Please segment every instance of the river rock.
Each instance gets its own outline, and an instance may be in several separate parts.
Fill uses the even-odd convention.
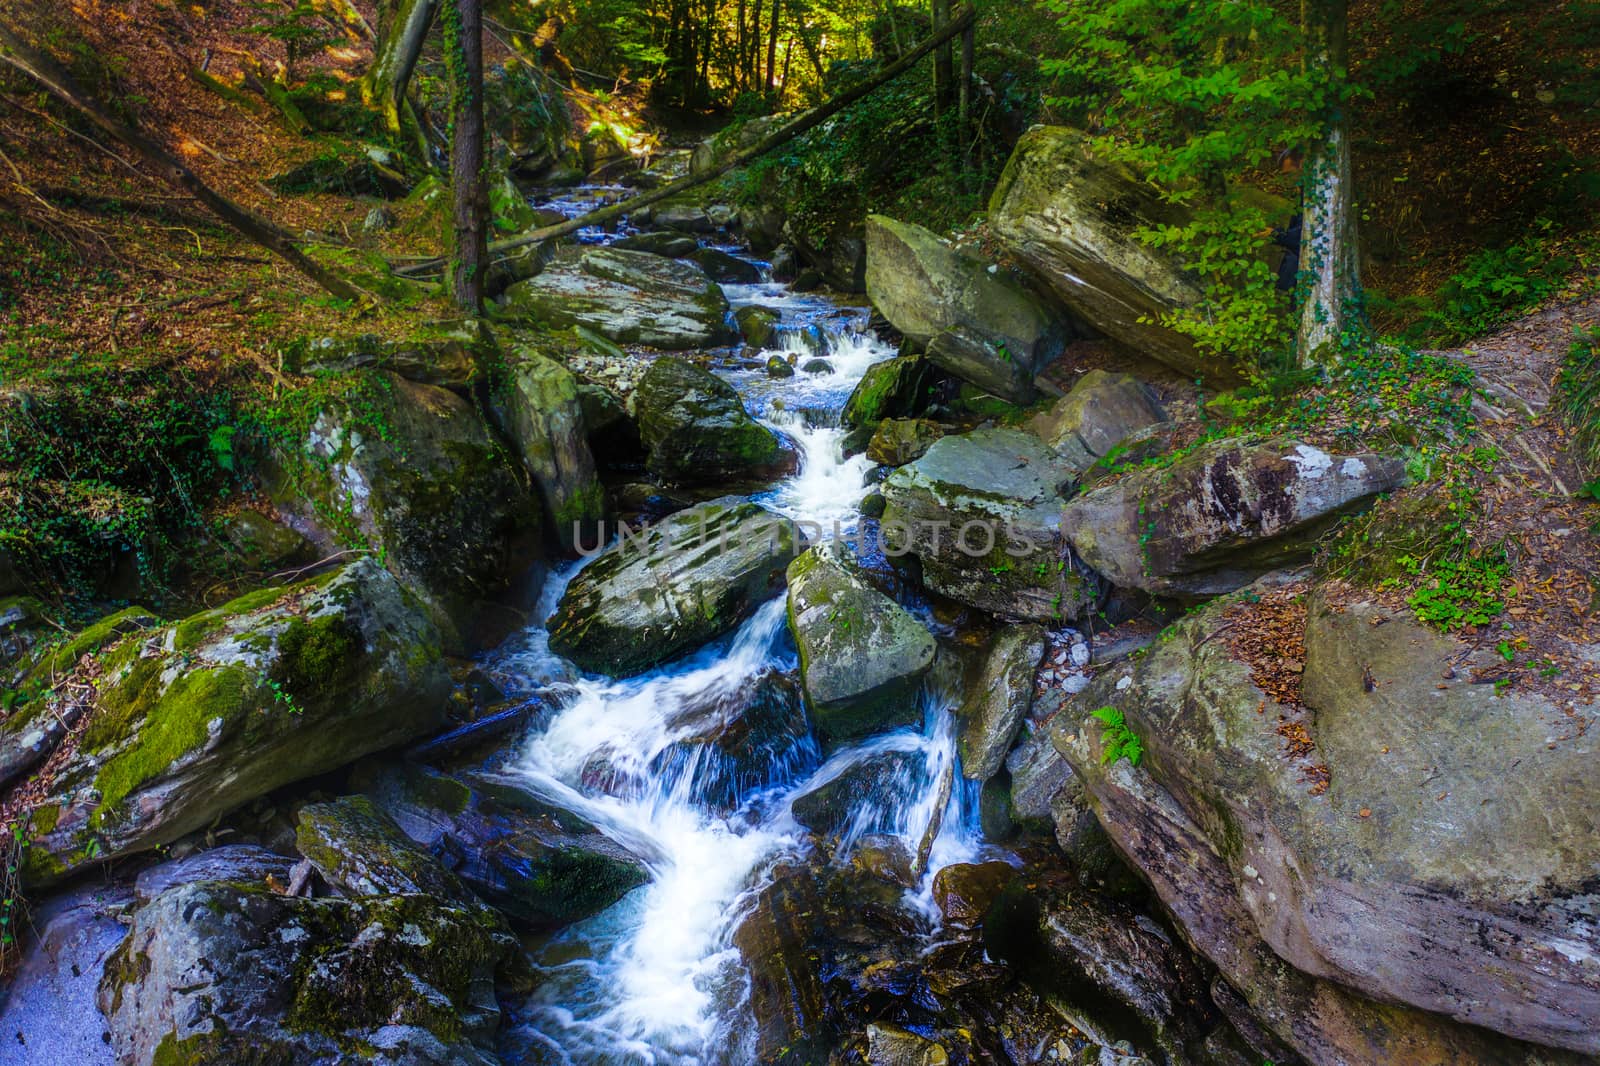
[[[695,238],[677,232],[661,230],[632,235],[613,241],[610,247],[623,250],[643,252],[673,258],[684,258],[695,252],[700,246]]]
[[[738,308],[734,313],[736,322],[747,344],[758,350],[766,348],[775,335],[781,318],[781,312],[773,308],[757,305],[747,305]]]
[[[867,444],[866,453],[873,461],[886,466],[901,466],[920,458],[934,442],[946,434],[945,428],[939,424],[925,419],[883,419]]]
[[[1006,862],[997,860],[981,863],[957,863],[941,868],[935,876],[932,888],[933,898],[946,922],[959,926],[972,927],[979,925],[992,904],[1017,875],[1017,870]]]
[[[654,208],[651,217],[652,222],[669,230],[694,233],[711,233],[716,227],[704,208],[694,205],[676,205],[668,204]]]
[[[780,865],[756,896],[731,937],[749,973],[749,1015],[754,1021],[755,1065],[760,1066],[797,1066],[828,1061],[828,1052],[839,1040],[838,1028],[825,992],[817,943],[821,938],[822,910],[812,875],[803,867]]]
[[[508,311],[557,327],[584,326],[618,343],[632,343],[670,350],[713,347],[734,340],[726,320],[728,307],[721,290],[697,264],[636,251],[602,248],[559,257],[536,277],[512,285],[503,296]]]
[[[1196,305],[1202,297],[1201,286],[1168,255],[1137,238],[1140,228],[1186,222],[1187,214],[1162,200],[1157,190],[1125,166],[1093,155],[1082,132],[1066,128],[1034,127],[1020,139],[989,202],[989,230],[1008,252],[1026,265],[1073,312],[1102,333],[1134,351],[1156,359],[1190,376],[1230,377],[1229,367],[1200,353],[1190,337],[1158,323],[1165,313]]]
[[[1234,437],[1205,445],[1167,467],[1142,469],[1071,499],[1061,515],[1061,527],[1082,559],[1112,584],[1166,596],[1206,596],[1236,590],[1271,570],[1311,554],[1313,536],[1335,517],[1360,508],[1405,483],[1404,463],[1398,459],[1371,454],[1335,455],[1317,447],[1288,440],[1255,445]]]
[[[874,424],[885,418],[916,417],[928,408],[939,379],[937,370],[921,356],[900,356],[871,365],[853,390],[841,414],[841,424],[848,428],[857,428]]]
[[[957,249],[925,228],[874,214],[867,219],[866,238],[867,256],[866,285],[874,306],[905,336],[927,347],[930,362],[1001,397],[1024,404],[1033,398],[1033,374],[1060,355],[1066,339],[1065,324],[1017,281],[997,271],[991,274],[988,264]]]
[[[263,886],[273,880],[287,887],[297,860],[259,845],[237,844],[211,848],[146,868],[139,872],[134,883],[135,898],[141,907],[173,887],[200,881],[224,881]]]
[[[1563,712],[1545,697],[1470,683],[1497,655],[1426,628],[1406,614],[1359,601],[1336,604],[1314,593],[1305,628],[1304,712],[1277,704],[1218,635],[1234,616],[1221,604],[1185,617],[1142,658],[1104,673],[1057,717],[1053,739],[1085,784],[1100,821],[1148,880],[1196,948],[1209,957],[1265,1026],[1311,1062],[1559,1062],[1570,1057],[1511,1043],[1489,1031],[1591,1055],[1596,1051],[1594,960],[1600,949],[1592,918],[1592,879],[1600,844],[1594,821],[1593,741],[1583,735],[1553,740],[1550,726]],[[1140,766],[1102,765],[1103,727],[1088,710],[1114,705],[1147,746]],[[1267,727],[1280,719],[1303,722],[1313,748],[1299,757],[1286,756],[1284,739]],[[1327,787],[1308,787],[1308,766]]]
[[[269,463],[266,480],[269,495],[294,528],[310,537],[325,556],[336,553],[353,538],[379,555],[409,586],[427,594],[453,623],[470,622],[478,604],[501,593],[513,571],[523,567],[539,537],[539,505],[506,450],[490,435],[476,406],[447,389],[414,383],[387,373],[352,376],[312,419],[307,436],[294,451],[276,454]]]
[[[422,894],[354,899],[311,899],[279,895],[266,888],[226,882],[201,882],[170,889],[139,911],[124,943],[106,963],[98,997],[112,1049],[123,1063],[398,1062],[495,1066],[494,1039],[500,1015],[494,992],[495,973],[514,958],[518,944],[496,915],[483,908],[463,908]]]
[[[436,856],[449,873],[523,929],[539,931],[561,927],[604,910],[649,878],[644,861],[632,850],[607,836],[584,817],[531,794],[509,780],[482,775],[458,777],[404,763],[398,766],[366,767],[352,781],[418,846]]]
[[[588,671],[628,677],[677,657],[734,628],[783,587],[785,569],[803,548],[801,534],[791,523],[753,503],[734,497],[724,497],[680,512],[614,544],[581,571],[568,586],[549,622],[550,648]]]
[[[1048,412],[1035,420],[1030,427],[1079,471],[1084,471],[1109,454],[1129,436],[1151,425],[1165,421],[1166,417],[1146,386],[1130,375],[1095,369],[1085,374]]]
[[[845,548],[828,542],[797,558],[788,568],[788,621],[799,652],[800,668],[807,704],[819,733],[830,742],[866,735],[887,727],[914,723],[920,716],[916,695],[922,678],[932,664],[937,647],[933,637],[920,622],[869,583]]]
[[[576,377],[565,366],[523,345],[515,349],[507,365],[509,379],[506,399],[509,427],[523,459],[540,492],[547,527],[564,549],[570,550],[578,543],[593,543],[592,533],[604,519],[606,508],[605,493],[596,473],[596,464],[588,442],[589,431]]]
[[[882,485],[886,506],[880,527],[887,552],[897,560],[913,554],[920,563],[924,583],[941,594],[992,613],[1042,622],[1059,622],[1078,618],[1093,608],[1100,592],[1094,579],[1080,572],[1060,527],[1063,488],[1071,483],[1071,469],[1033,435],[1009,428],[983,428],[968,434],[943,437],[915,462],[897,469]]]
[[[863,756],[842,769],[836,774],[795,798],[792,805],[793,816],[798,823],[833,845],[864,807],[870,806],[882,810],[900,802],[908,802],[925,762],[917,751],[890,750]]]
[[[641,379],[634,399],[642,441],[649,450],[648,469],[656,476],[672,482],[712,483],[771,470],[781,457],[781,443],[773,433],[750,417],[734,387],[710,372],[671,356],[657,359]]]
[[[781,356],[773,355],[766,360],[765,369],[767,376],[773,378],[789,378],[794,376],[795,372],[793,365]]]
[[[799,685],[781,672],[766,671],[729,692],[714,686],[689,703],[666,724],[675,739],[647,765],[647,772],[654,780],[675,780],[687,771],[693,773],[692,793],[698,800],[724,810],[734,809],[752,792],[789,781],[795,771],[815,762],[817,748],[811,737]]]
[[[296,848],[312,863],[327,882],[354,896],[425,894],[471,906],[475,901],[457,878],[445,870],[434,857],[407,838],[391,818],[376,808],[366,796],[352,796],[325,803],[308,804],[299,810],[296,834]]]
[[[210,823],[236,806],[284,785],[334,769],[369,752],[409,741],[442,725],[449,687],[437,635],[417,600],[373,560],[364,559],[290,588],[262,590],[168,627],[124,640],[100,654],[97,692],[86,730],[31,816],[32,836],[25,874],[34,885],[54,881],[83,866],[163,845]]]
[[[480,362],[493,353],[494,342],[486,327],[477,320],[439,323],[406,338],[396,340],[371,334],[348,337],[324,337],[288,347],[284,354],[284,369],[301,374],[336,372],[343,373],[365,369],[387,370],[411,381],[463,390],[478,379]]]
[[[905,1029],[885,1024],[871,1024],[867,1031],[868,1043],[867,1060],[868,1066],[946,1066],[951,1060],[949,1054],[941,1044]]]
[[[1008,626],[992,636],[988,654],[976,682],[969,686],[958,712],[958,750],[961,756],[963,777],[984,782],[1001,770],[1031,708],[1035,687],[1035,676],[1046,646],[1046,632],[1037,625]]]
[[[688,257],[698,264],[714,282],[721,284],[752,285],[761,282],[761,271],[754,264],[716,248],[700,247]]]

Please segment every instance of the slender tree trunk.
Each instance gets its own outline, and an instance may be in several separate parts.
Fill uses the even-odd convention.
[[[970,171],[972,167],[972,150],[974,139],[971,114],[972,108],[973,76],[975,41],[975,27],[969,26],[961,35],[958,118],[958,136],[960,140],[963,171]]]
[[[1302,365],[1331,362],[1336,356],[1360,297],[1359,268],[1348,112],[1342,90],[1348,67],[1347,0],[1305,0],[1302,8],[1307,38],[1307,64],[1333,87],[1333,97],[1322,140],[1310,147],[1305,164],[1301,257],[1304,296],[1297,348]]]
[[[950,47],[947,43],[939,46],[934,52],[933,69],[933,80],[935,109],[936,117],[941,111],[948,99],[952,80],[952,60]],[[950,0],[932,0],[932,32],[937,35],[950,22]]]
[[[392,134],[401,135],[403,131],[406,93],[431,25],[437,12],[439,0],[398,0],[392,16],[386,20],[386,32],[361,87],[363,101],[369,107],[377,110]]]
[[[777,68],[777,49],[780,24],[781,4],[782,0],[772,0],[772,5],[768,35],[767,50],[767,66],[765,84],[765,91],[770,95],[775,87]]]
[[[452,79],[451,177],[453,193],[454,249],[450,285],[456,303],[471,314],[481,312],[487,263],[488,198],[484,174],[484,126],[481,0],[446,0],[446,43]]]
[[[357,302],[366,295],[346,280],[319,265],[300,252],[286,232],[216,192],[186,166],[140,130],[122,123],[86,92],[46,54],[30,46],[10,24],[0,20],[0,62],[12,66],[134,151],[165,183],[197,199],[217,217],[255,243],[273,253],[333,295]]]
[[[738,0],[736,12],[735,72],[734,84],[740,90],[746,87],[746,60],[747,52],[746,39],[748,30],[747,21],[747,0]]]

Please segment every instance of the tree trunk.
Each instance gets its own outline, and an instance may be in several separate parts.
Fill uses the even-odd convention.
[[[947,44],[942,44],[934,51],[933,72],[934,102],[936,116],[941,113],[943,107],[948,100],[952,79],[952,63],[951,50]],[[932,0],[932,31],[936,35],[950,22],[950,0]]]
[[[453,197],[454,247],[450,285],[456,304],[471,314],[481,312],[487,263],[487,234],[489,222],[489,205],[484,174],[484,117],[481,0],[443,0],[447,6],[445,28],[447,52],[452,79],[451,105],[452,109],[451,170]]]
[[[781,6],[782,0],[772,0],[772,5],[768,35],[767,50],[767,64],[765,84],[765,91],[769,96],[773,91],[776,83],[777,65],[777,49],[779,33]]]
[[[972,102],[975,41],[975,27],[969,26],[961,35],[958,120],[958,134],[961,146],[962,171],[971,171],[973,162],[972,151],[975,138],[972,122]]]
[[[134,151],[167,184],[194,197],[222,221],[268,251],[274,253],[334,296],[360,302],[366,295],[349,282],[310,260],[298,249],[288,234],[273,224],[257,217],[212,189],[175,157],[139,130],[121,122],[82,89],[48,55],[29,46],[9,24],[0,21],[0,61],[15,68]]]
[[[737,31],[735,52],[736,56],[735,68],[736,72],[734,81],[737,88],[741,90],[747,86],[747,5],[746,0],[738,0],[736,14]]]
[[[1303,179],[1304,192],[1301,258],[1304,297],[1297,348],[1301,364],[1328,363],[1337,358],[1341,341],[1357,311],[1360,289],[1349,123],[1343,89],[1348,67],[1347,0],[1305,0],[1303,10],[1307,40],[1307,65],[1326,79],[1332,94],[1324,135],[1308,152]]]
[[[405,97],[410,80],[420,57],[427,34],[438,9],[438,0],[399,0],[387,24],[387,30],[361,87],[362,98],[365,104],[379,113],[390,132],[397,136],[403,133]]]

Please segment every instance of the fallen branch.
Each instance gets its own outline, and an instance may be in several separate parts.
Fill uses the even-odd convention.
[[[275,225],[257,217],[211,188],[186,166],[144,133],[119,121],[95,99],[84,92],[53,60],[25,43],[11,25],[0,20],[0,61],[22,72],[132,150],[157,172],[162,181],[194,197],[224,222],[255,243],[272,252],[336,297],[358,302],[369,297],[351,283],[319,265],[300,252],[289,235]]]
[[[683,178],[654,190],[584,214],[563,222],[491,244],[489,250],[491,259],[521,248],[570,235],[582,229],[614,220],[702,185],[752,161],[810,130],[915,66],[923,58],[974,23],[975,14],[971,6],[966,8],[915,49],[867,80],[839,94],[827,103],[803,113],[748,148],[736,153],[702,174]],[[396,271],[404,276],[420,276],[440,273],[444,262],[442,256]]]

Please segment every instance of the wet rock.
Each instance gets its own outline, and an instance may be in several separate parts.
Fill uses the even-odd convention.
[[[1378,494],[1400,487],[1406,480],[1402,461],[1372,454],[1335,455],[1313,446],[1287,440],[1254,446],[1236,438],[1207,444],[1168,467],[1137,470],[1108,485],[1085,492],[1065,504],[1060,526],[1081,558],[1113,584],[1166,596],[1204,596],[1237,590],[1270,570],[1310,555],[1313,537],[1335,517],[1370,504]]]
[[[1098,821],[1083,780],[1072,774],[1048,799],[1048,816],[1054,827],[1054,837],[1069,866],[1082,883],[1106,895],[1127,896],[1139,894],[1141,886],[1135,874],[1126,866],[1111,839]]]
[[[1052,824],[1051,798],[1071,777],[1071,767],[1054,747],[1047,729],[1035,727],[1007,756],[1005,764],[1011,776],[1011,811],[1014,818],[1030,831],[1048,831]]]
[[[803,372],[810,374],[829,374],[833,372],[833,366],[828,360],[820,358],[812,358],[802,364],[800,368]]]
[[[920,458],[934,442],[946,434],[945,428],[937,423],[922,419],[883,419],[867,445],[866,453],[873,461],[886,466],[901,466]]]
[[[916,858],[898,837],[874,834],[861,838],[851,852],[851,863],[854,868],[881,881],[907,888],[913,887],[916,881],[914,866]]]
[[[235,807],[283,785],[331,770],[369,752],[411,740],[440,727],[449,689],[437,635],[418,602],[375,562],[367,558],[288,589],[260,591],[165,628],[124,640],[100,654],[97,705],[73,754],[56,772],[48,795],[35,807],[25,876],[33,884],[48,883],[84,866],[165,844],[205,826]]]
[[[312,863],[327,882],[354,896],[425,894],[471,907],[475,901],[458,879],[443,868],[434,857],[406,838],[397,825],[365,796],[351,796],[331,802],[305,805],[298,814],[296,848]]]
[[[603,911],[649,878],[646,866],[638,854],[609,837],[581,816],[529,793],[509,781],[482,775],[456,777],[408,764],[363,770],[353,781],[417,845],[435,855],[451,875],[522,928],[532,930],[554,929]]]
[[[795,798],[792,808],[795,820],[801,825],[826,840],[837,838],[850,824],[863,807],[886,808],[908,797],[925,765],[922,757],[916,752],[892,750],[866,756],[846,767],[835,776]]]
[[[906,1030],[883,1024],[873,1024],[868,1027],[868,1048],[867,1059],[869,1066],[945,1066],[952,1060],[943,1045]]]
[[[654,224],[671,230],[694,233],[710,233],[717,227],[702,207],[688,205],[664,205],[654,208],[651,219]]]
[[[761,282],[761,272],[754,264],[716,248],[702,247],[693,252],[689,257],[701,266],[712,280],[720,284],[750,285]]]
[[[1000,771],[1026,719],[1034,698],[1035,676],[1046,645],[1044,629],[1036,625],[1008,626],[992,636],[989,651],[977,681],[967,688],[967,694],[956,715],[959,723],[958,750],[961,756],[963,777],[984,782]]]
[[[885,418],[914,417],[927,410],[939,380],[939,373],[921,356],[898,356],[870,366],[848,399],[841,416],[841,424],[853,428],[874,424]]]
[[[1110,454],[1129,436],[1151,425],[1165,421],[1166,417],[1144,384],[1132,376],[1096,369],[1088,372],[1048,412],[1034,421],[1031,428],[1081,472]]]
[[[797,287],[810,274],[815,275],[816,287],[827,287],[842,293],[865,293],[866,248],[860,223],[851,221],[830,227],[828,231],[820,236],[799,232],[792,226],[786,227],[786,235],[792,240],[798,254],[807,267],[796,280],[796,291],[804,291]]]
[[[753,503],[734,497],[726,497],[679,512],[640,533],[621,539],[583,569],[569,585],[549,623],[551,649],[587,670],[619,677],[634,675],[681,655],[730,630],[783,587],[785,569],[804,547],[794,525]]]
[[[296,859],[257,845],[224,845],[149,867],[139,872],[134,885],[135,898],[140,905],[146,904],[172,887],[202,881],[223,881],[262,886],[274,881],[286,886],[289,882]]]
[[[896,559],[915,554],[927,586],[948,597],[992,613],[1043,622],[1077,619],[1094,606],[1100,592],[1094,579],[1080,572],[1059,527],[1063,486],[1070,484],[1071,473],[1060,458],[1033,436],[1013,429],[988,428],[939,440],[919,460],[895,471],[882,485],[887,506],[880,526],[887,552]]]
[[[815,946],[820,937],[821,908],[812,876],[803,867],[781,866],[774,870],[769,884],[758,893],[749,912],[742,919],[731,938],[750,974],[749,1013],[755,1022],[755,1062],[761,1066],[794,1066],[827,1061],[829,1049],[839,1041],[839,1033],[823,985],[820,954]]]
[[[269,495],[296,530],[307,535],[324,555],[333,555],[355,536],[411,587],[427,594],[451,623],[470,623],[479,604],[501,594],[513,571],[525,566],[539,535],[539,507],[519,469],[488,431],[476,406],[447,389],[413,383],[387,373],[352,376],[311,420],[309,432],[296,450],[274,454],[265,475]]]
[[[845,548],[832,543],[812,549],[788,566],[788,622],[799,651],[801,673],[808,705],[819,733],[831,742],[869,734],[890,726],[913,723],[919,717],[916,692],[935,655],[936,643],[922,624],[869,583]]]
[[[797,276],[801,268],[797,255],[792,247],[788,245],[781,245],[772,252],[771,266],[772,276],[774,280],[785,282],[793,281]]]
[[[976,927],[1001,893],[1017,876],[1017,870],[1005,861],[992,861],[977,864],[963,863],[953,864],[940,869],[933,880],[933,898],[946,922],[963,927]]]
[[[284,359],[285,369],[297,373],[346,372],[369,369],[388,371],[420,384],[443,386],[458,390],[468,388],[479,376],[479,362],[494,350],[493,340],[479,322],[440,323],[412,337],[396,340],[369,334],[350,337],[324,337],[287,348]]]
[[[244,571],[268,572],[315,561],[310,555],[314,548],[304,536],[256,511],[242,510],[221,521],[219,532],[235,554],[235,566]]]
[[[728,306],[721,290],[697,264],[642,252],[604,248],[560,256],[537,276],[508,287],[503,299],[509,313],[520,314],[556,327],[584,326],[618,343],[633,343],[671,350],[712,347],[735,339],[726,321]]]
[[[1359,602],[1335,606],[1314,597],[1308,611],[1303,697],[1312,750],[1301,759],[1285,758],[1283,739],[1260,724],[1301,717],[1260,690],[1217,633],[1229,622],[1226,606],[1209,607],[1183,619],[1142,658],[1104,673],[1059,717],[1054,740],[1084,783],[1099,820],[1147,879],[1196,947],[1215,963],[1265,1027],[1311,1061],[1563,1061],[1556,1051],[1534,1053],[1489,1031],[1592,1055],[1592,987],[1581,974],[1599,946],[1589,913],[1595,848],[1587,740],[1552,743],[1548,726],[1560,709],[1535,694],[1502,694],[1464,681],[1496,656],[1425,628],[1403,613]],[[1115,705],[1148,746],[1141,766],[1101,765],[1102,729],[1088,709]],[[1308,786],[1307,766],[1321,766],[1327,789]]]
[[[229,882],[200,882],[170,889],[139,911],[123,944],[107,962],[98,997],[115,1054],[123,1062],[407,1062],[491,1066],[499,1011],[494,994],[495,974],[515,956],[517,942],[490,911],[458,907],[427,896],[382,896],[356,900],[289,897]]]
[[[795,372],[794,367],[781,356],[774,355],[767,359],[765,366],[767,376],[774,378],[789,378],[794,376]]]
[[[1185,223],[1187,215],[1161,199],[1158,191],[1125,166],[1096,157],[1087,147],[1083,133],[1063,127],[1035,127],[1021,138],[991,198],[988,217],[992,233],[1005,249],[1028,267],[1069,309],[1102,333],[1130,349],[1168,364],[1191,377],[1203,374],[1210,380],[1231,374],[1230,368],[1196,350],[1192,338],[1159,324],[1164,314],[1199,303],[1201,286],[1171,258],[1138,238],[1140,228]]]
[[[770,470],[780,461],[781,444],[775,435],[750,417],[734,387],[712,374],[675,357],[657,358],[640,382],[634,401],[642,441],[649,450],[648,467],[655,476],[678,483],[713,483]]]
[[[758,350],[765,348],[776,334],[778,325],[781,320],[781,312],[775,309],[758,305],[747,305],[738,308],[734,313],[739,329],[747,344]]]
[[[885,499],[881,492],[872,491],[863,497],[858,508],[859,512],[865,517],[876,519],[881,517],[884,512],[886,505]]]
[[[643,252],[673,258],[685,258],[701,247],[696,239],[667,229],[637,234],[614,241],[609,247],[625,250]]]
[[[509,428],[524,462],[539,489],[546,525],[564,549],[571,550],[577,543],[594,543],[593,533],[605,516],[605,497],[588,440],[589,433],[577,380],[568,368],[527,346],[516,347],[506,365],[509,377],[506,400]]]

